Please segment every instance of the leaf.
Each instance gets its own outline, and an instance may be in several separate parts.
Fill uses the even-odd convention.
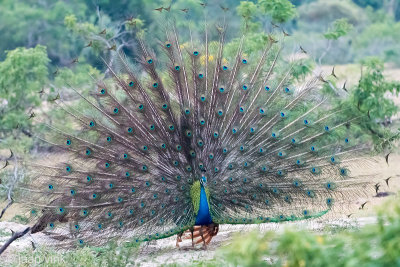
[[[324,35],[325,38],[329,40],[336,40],[343,36],[347,35],[352,29],[353,27],[353,25],[349,23],[347,18],[343,18],[334,21],[332,26],[330,28]]]

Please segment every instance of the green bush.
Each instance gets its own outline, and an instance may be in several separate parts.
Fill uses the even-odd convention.
[[[32,109],[40,106],[42,101],[39,93],[44,87],[47,81],[49,60],[47,56],[46,47],[39,45],[34,48],[18,48],[6,52],[6,59],[0,63],[0,107],[1,111],[0,116],[0,140],[1,138],[0,148],[6,148],[13,147],[14,151],[22,150],[24,148],[29,148],[31,143],[30,136],[30,130],[32,126],[32,120],[28,119]]]
[[[396,23],[392,21],[383,21],[381,22],[377,22],[370,25],[365,28],[364,31],[357,35],[354,41],[354,46],[357,50],[357,59],[361,59],[366,56],[379,56],[383,60],[387,62],[393,62],[400,66],[400,35],[398,34],[400,31],[400,22]]]
[[[332,22],[339,19],[346,19],[351,24],[356,26],[364,24],[368,19],[363,9],[354,4],[349,1],[341,1],[339,0],[327,1],[320,0],[312,3],[302,5],[298,8],[299,18],[298,23],[299,29],[305,32],[312,31],[316,31],[321,32],[325,31]]]
[[[349,229],[345,227],[336,233],[323,232],[317,233],[306,230],[294,228],[287,228],[281,234],[274,231],[262,233],[256,231],[249,233],[246,237],[238,236],[227,246],[220,249],[215,258],[209,262],[204,262],[202,266],[329,266],[335,267],[342,266],[400,266],[400,205],[399,196],[377,209],[377,223],[365,226],[359,229]]]

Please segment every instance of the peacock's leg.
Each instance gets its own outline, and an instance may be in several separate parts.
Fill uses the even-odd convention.
[[[182,233],[178,233],[177,236],[176,247],[178,247],[179,249],[180,245],[179,247],[179,242],[182,242],[182,238],[183,232]]]
[[[219,228],[219,224],[214,224],[213,227],[213,236],[216,236],[218,234]]]
[[[214,223],[212,223],[207,225],[195,226],[180,234],[178,234],[177,239],[177,248],[179,242],[182,242],[182,239],[191,239],[192,241],[192,247],[197,244],[203,243],[203,248],[207,249],[207,246],[211,241],[214,236],[216,236],[219,230],[219,225]]]
[[[202,225],[200,229],[199,230],[199,234],[200,232],[201,239],[203,243],[203,247],[205,250],[207,246],[206,245],[206,244],[203,233],[203,227]]]
[[[192,247],[194,247],[194,227],[192,227],[190,228],[192,243]]]

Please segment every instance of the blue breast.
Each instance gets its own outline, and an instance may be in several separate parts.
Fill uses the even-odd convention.
[[[204,225],[211,224],[212,222],[212,220],[211,215],[209,211],[209,207],[205,190],[203,186],[201,186],[200,203],[199,210],[196,218],[195,225]]]

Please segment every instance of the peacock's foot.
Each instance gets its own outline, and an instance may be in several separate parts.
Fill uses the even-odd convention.
[[[182,236],[184,233],[183,232],[178,234],[177,235],[176,247],[179,248],[180,248],[179,243],[182,242]]]
[[[184,240],[191,239],[192,241],[192,247],[197,244],[203,243],[203,249],[207,249],[207,246],[211,241],[214,236],[216,236],[219,230],[219,225],[214,223],[212,223],[207,225],[195,226],[181,234],[179,234],[178,233],[176,246],[179,247],[179,243],[182,242],[182,235]]]

